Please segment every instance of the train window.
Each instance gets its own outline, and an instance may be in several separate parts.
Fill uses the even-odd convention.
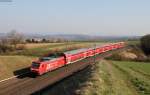
[[[40,64],[38,63],[33,62],[32,64],[32,68],[39,68]]]

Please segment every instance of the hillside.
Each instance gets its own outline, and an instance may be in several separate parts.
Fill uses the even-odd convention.
[[[55,85],[51,87],[51,86],[44,89],[40,92],[40,94],[45,95],[50,95],[48,94],[57,95],[149,95],[150,93],[150,83],[149,78],[150,80],[150,73],[149,75],[150,69],[150,64],[146,64],[146,63],[141,64],[140,62],[132,62],[122,61],[124,62],[117,61],[113,61],[101,60],[94,65],[90,66],[87,68],[62,81]],[[56,90],[59,89],[59,92]]]

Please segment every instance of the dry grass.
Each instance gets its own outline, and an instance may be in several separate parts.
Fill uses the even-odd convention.
[[[71,43],[29,43],[24,46],[28,49],[38,48],[50,46],[57,45],[64,45],[65,44],[66,45]],[[73,44],[92,44],[95,45],[93,43],[89,42],[73,42]],[[95,43],[98,45],[104,44],[106,43],[99,42]]]
[[[57,45],[62,44],[64,43],[29,43],[25,45],[27,49],[37,48],[42,47],[53,45]]]
[[[72,42],[68,43],[64,43],[52,45],[45,46],[36,48],[22,50],[18,51],[10,52],[4,55],[17,55],[32,56],[38,56],[39,57],[45,54],[50,53],[58,52],[62,52],[66,51],[71,50],[82,48],[85,48],[94,46],[94,44],[89,42],[83,43],[85,42]],[[101,45],[105,43],[97,43],[97,45]]]
[[[14,76],[14,73],[13,72],[20,69],[30,66],[33,59],[35,59],[35,57],[31,57],[21,56],[0,56],[0,80],[13,76]]]

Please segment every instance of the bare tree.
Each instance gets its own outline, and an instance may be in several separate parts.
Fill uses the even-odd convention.
[[[0,41],[0,53],[4,53],[8,51],[12,51],[13,49],[11,45],[9,43],[8,45],[8,40],[5,38],[1,38]]]
[[[20,33],[15,30],[10,31],[7,35],[7,38],[10,44],[14,46],[14,48],[17,48],[17,45],[22,43],[23,41],[23,34]]]

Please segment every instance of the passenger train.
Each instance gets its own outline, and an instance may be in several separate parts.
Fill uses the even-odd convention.
[[[38,74],[36,75],[41,75],[47,72],[49,72],[64,66],[69,64],[74,63],[78,61],[86,58],[89,57],[99,54],[112,50],[121,48],[125,46],[125,42],[118,42],[116,43],[111,43],[103,45],[90,48],[86,48],[80,49],[69,51],[62,53],[51,54],[47,54],[47,55],[42,57],[37,60],[32,62],[31,69],[30,67],[31,72]]]

